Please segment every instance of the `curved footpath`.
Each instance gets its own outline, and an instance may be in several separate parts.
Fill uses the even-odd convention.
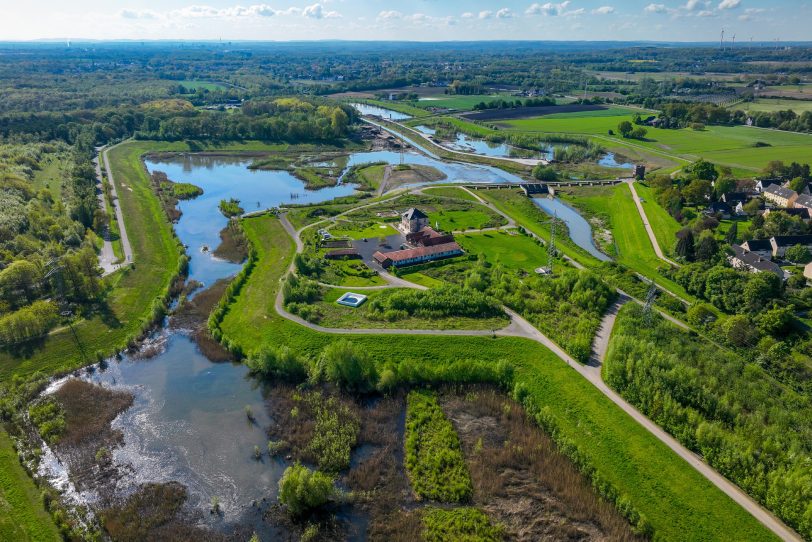
[[[803,542],[802,538],[779,519],[706,463],[696,454],[689,450],[626,401],[602,380],[601,367],[608,349],[609,340],[619,308],[626,302],[632,299],[621,292],[621,296],[608,310],[602,321],[593,346],[593,357],[587,365],[580,364],[572,358],[559,346],[517,313],[505,308],[511,319],[510,325],[503,329],[494,331],[476,330],[439,330],[327,328],[313,324],[287,312],[284,307],[281,287],[275,301],[275,310],[284,318],[319,332],[335,334],[425,335],[470,336],[509,336],[531,339],[543,345],[592,384],[615,404],[713,484],[784,541]],[[294,239],[298,253],[304,248],[299,233],[308,226],[297,232],[283,213],[280,220],[285,230]],[[427,288],[387,275],[407,287],[422,289]],[[292,260],[288,271],[294,270]]]

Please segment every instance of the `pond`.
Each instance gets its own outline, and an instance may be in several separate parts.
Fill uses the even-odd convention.
[[[452,141],[433,140],[438,144],[451,150],[471,153],[493,157],[512,157],[518,149],[506,143],[497,143],[470,136],[461,132],[457,132],[455,139]],[[418,131],[429,136],[433,136],[437,133],[435,129],[424,125],[414,126]],[[533,153],[535,158],[540,157],[548,160],[552,158],[552,150],[548,149],[540,153]]]
[[[621,168],[626,169],[633,169],[635,166],[635,164],[627,162],[618,162],[614,153],[607,152],[602,158],[598,160],[598,164],[602,166],[609,167]]]
[[[389,120],[399,121],[400,120],[406,120],[412,118],[411,116],[400,112],[373,105],[358,103],[350,103],[350,105],[360,112],[363,115],[375,116]]]
[[[594,242],[591,225],[574,209],[566,204],[558,198],[539,198],[531,199],[537,206],[550,215],[555,215],[566,223],[569,231],[569,236],[575,244],[584,249],[594,257],[602,261],[611,261],[611,259],[597,248]]]

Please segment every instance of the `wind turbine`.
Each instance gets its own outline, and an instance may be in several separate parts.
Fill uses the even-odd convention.
[[[731,48],[734,48],[735,46],[735,42],[736,36],[735,32],[732,37],[732,43]]]
[[[724,44],[723,46],[724,40],[724,33],[725,35],[724,27],[721,31],[720,42],[720,49],[724,50]]]

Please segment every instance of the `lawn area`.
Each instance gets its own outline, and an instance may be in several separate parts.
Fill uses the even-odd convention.
[[[458,235],[456,239],[466,252],[473,254],[481,254],[492,263],[500,263],[505,267],[509,269],[523,270],[532,274],[536,268],[547,265],[547,254],[545,248],[537,244],[533,239],[526,235],[522,235],[515,231],[508,233],[503,231],[493,232]]]
[[[423,192],[430,195],[434,195],[444,197],[450,197],[464,200],[476,203],[479,201],[469,192],[459,187],[451,186],[440,186],[438,187],[433,187],[425,188]]]
[[[359,224],[355,223],[351,220],[339,220],[334,227],[329,228],[330,233],[336,237],[348,237],[351,239],[375,239],[384,236],[392,235],[398,232],[391,224],[382,222],[366,223]]]
[[[344,335],[376,360],[435,371],[454,363],[467,362],[491,363],[501,359],[509,360],[516,368],[514,377],[549,421],[558,427],[557,436],[579,449],[603,479],[607,480],[646,517],[661,540],[730,540],[732,532],[740,540],[775,540],[774,536],[745,511],[722,493],[549,351],[537,343],[517,338]],[[244,221],[246,234],[257,252],[258,262],[244,287],[231,306],[221,326],[227,339],[249,351],[262,344],[285,345],[304,354],[315,355],[336,337],[318,333],[278,317],[273,311],[273,300],[279,281],[293,255],[293,243],[276,219],[267,216]]]
[[[657,257],[651,244],[628,186],[625,183],[611,187],[598,187],[580,188],[561,195],[563,199],[589,214],[604,216],[609,223],[613,235],[616,252],[614,256],[616,261],[656,282],[684,299],[691,301],[694,299],[681,286],[661,274],[657,269],[668,265]]]
[[[440,231],[462,231],[503,226],[506,222],[504,218],[478,203],[477,202],[473,208],[462,210],[451,210],[445,209],[433,212],[428,211],[429,224],[433,227],[439,226]]]
[[[10,438],[4,430],[0,427],[0,540],[20,542],[48,541],[59,542],[62,538],[50,515],[43,509],[40,491],[20,464]]]
[[[676,243],[676,233],[682,229],[682,225],[678,222],[663,208],[657,202],[652,190],[646,185],[637,182],[635,188],[639,196],[643,201],[643,207],[650,224],[654,230],[655,235],[662,251],[668,255],[673,254],[673,248]]]

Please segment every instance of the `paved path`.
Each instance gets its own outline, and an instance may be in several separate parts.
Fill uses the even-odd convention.
[[[280,316],[316,331],[334,334],[395,335],[476,336],[508,336],[526,338],[542,344],[594,386],[627,414],[696,470],[709,481],[746,510],[770,530],[783,540],[802,542],[802,538],[780,520],[706,463],[697,455],[685,447],[626,401],[603,381],[601,374],[601,365],[604,360],[617,313],[621,305],[630,299],[621,292],[621,296],[609,309],[603,319],[593,347],[594,354],[590,363],[585,366],[572,358],[558,345],[522,317],[510,309],[504,308],[511,319],[510,325],[500,330],[441,330],[329,328],[310,323],[284,310],[282,291],[279,287],[274,307]],[[293,236],[298,252],[304,247],[300,237],[286,217],[282,216],[281,221],[286,231]],[[419,285],[408,283],[414,288],[426,289]],[[292,261],[289,270],[293,268]]]
[[[120,238],[124,255],[124,264],[129,265],[134,261],[131,247],[127,232],[121,207],[118,202],[116,183],[113,176],[108,157],[108,151],[118,145],[104,149],[101,154],[104,163],[111,192],[111,198],[119,228],[120,234]]]
[[[120,266],[117,261],[110,238],[110,232],[108,224],[102,234],[103,242],[102,247],[98,256],[99,264],[103,271],[102,276],[106,276],[117,270]],[[96,193],[100,207],[106,216],[110,216],[104,191],[102,170],[100,164],[100,157],[98,154],[93,160],[96,173]]]
[[[653,229],[650,224],[638,194],[635,188],[633,179],[629,179],[625,181],[631,191],[635,203],[651,243],[657,256],[657,257],[675,267],[679,267],[680,264],[666,257],[660,247]]]

